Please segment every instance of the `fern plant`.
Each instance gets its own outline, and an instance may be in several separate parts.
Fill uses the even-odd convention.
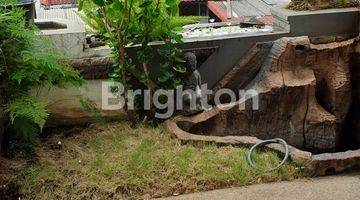
[[[47,102],[34,96],[29,96],[29,90],[34,87],[42,86],[47,87],[58,86],[63,87],[70,86],[79,86],[82,82],[80,75],[66,64],[55,52],[44,51],[38,45],[39,36],[36,34],[37,30],[35,26],[31,24],[27,24],[24,19],[24,11],[18,8],[6,9],[0,6],[0,114],[3,122],[2,126],[5,127],[5,133],[10,141],[10,148],[18,140],[23,147],[30,147],[32,143],[37,131],[42,129],[48,116],[48,112],[45,108]]]

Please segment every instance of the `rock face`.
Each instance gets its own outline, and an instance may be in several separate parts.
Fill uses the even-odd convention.
[[[196,116],[197,119],[203,118],[189,127],[186,131],[194,134],[220,136],[230,135],[253,136],[261,139],[282,138],[295,147],[320,152],[334,150],[340,137],[348,111],[352,103],[351,67],[350,58],[356,50],[358,38],[351,39],[343,41],[324,44],[312,44],[308,37],[298,37],[294,38],[283,38],[275,41],[264,63],[255,77],[244,89],[258,91],[259,110],[252,110],[252,103],[257,98],[241,98],[235,103],[226,105],[227,110],[222,110],[217,107],[210,111]]]

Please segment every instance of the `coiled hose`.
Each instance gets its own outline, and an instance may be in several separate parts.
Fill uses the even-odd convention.
[[[247,154],[247,161],[250,166],[255,169],[259,170],[263,170],[264,169],[257,168],[253,163],[252,158],[252,154],[255,149],[256,148],[260,146],[261,146],[272,143],[278,143],[283,145],[285,149],[285,155],[282,161],[276,166],[272,168],[264,170],[266,172],[272,171],[277,169],[281,167],[286,161],[287,160],[289,155],[289,150],[288,145],[285,140],[278,138],[274,138],[276,139],[264,140],[256,144],[250,148]]]

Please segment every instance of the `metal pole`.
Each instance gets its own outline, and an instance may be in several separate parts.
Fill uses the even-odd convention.
[[[226,6],[227,14],[227,19],[231,19],[232,17],[232,11],[231,4],[231,0],[227,0]]]

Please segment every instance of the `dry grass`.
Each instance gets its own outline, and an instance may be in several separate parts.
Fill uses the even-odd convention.
[[[356,7],[360,6],[360,4],[358,0],[291,0],[291,1],[288,7],[289,9],[301,11],[306,10],[316,10],[334,8],[339,8]]]
[[[21,185],[25,199],[139,199],[153,197],[161,197],[206,190],[264,182],[284,180],[290,180],[304,175],[300,168],[293,164],[289,163],[277,171],[269,173],[263,173],[252,170],[246,163],[245,157],[246,149],[227,146],[219,147],[212,144],[193,144],[181,145],[178,140],[171,138],[170,134],[161,127],[157,128],[151,128],[140,125],[136,128],[131,128],[126,122],[101,126],[95,125],[71,136],[56,134],[40,143],[36,150],[38,156],[33,163],[16,167],[17,174],[2,176],[15,180]],[[260,166],[268,167],[277,163],[280,159],[272,152],[256,152],[254,161]],[[62,149],[54,149],[52,145],[62,141]]]

